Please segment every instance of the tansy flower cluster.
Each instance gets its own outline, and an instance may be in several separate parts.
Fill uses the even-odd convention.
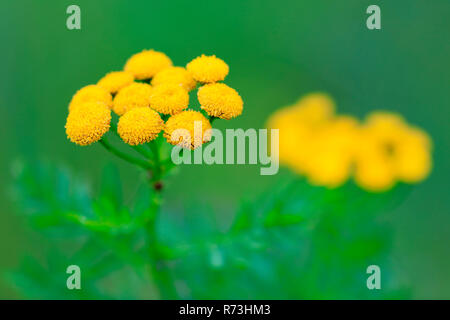
[[[429,175],[432,165],[431,153],[432,145],[430,137],[422,130],[409,124],[398,114],[382,111],[371,112],[362,123],[352,116],[335,114],[335,103],[328,95],[320,93],[313,93],[303,97],[294,104],[277,111],[270,117],[267,127],[280,130],[279,151],[280,162],[286,165],[296,172],[307,177],[310,183],[332,188],[340,186],[352,176],[360,187],[373,192],[385,191],[393,187],[397,181],[408,183],[417,183],[423,180]]]
[[[156,139],[161,131],[168,142],[173,145],[180,144],[186,148],[194,149],[211,139],[211,122],[214,118],[231,119],[240,115],[243,110],[243,101],[237,91],[222,82],[229,73],[229,66],[221,59],[215,56],[202,55],[189,62],[186,67],[174,66],[171,59],[164,53],[152,50],[145,50],[130,57],[126,62],[122,71],[115,71],[108,73],[95,84],[85,86],[76,92],[69,104],[69,113],[65,127],[68,138],[78,145],[89,145],[100,140],[110,127],[115,128],[111,121],[111,110],[118,116],[117,133],[125,143],[133,146],[146,143]],[[189,92],[197,88],[199,86],[197,95],[201,110],[189,110]],[[202,124],[202,137],[194,134],[195,122]],[[177,128],[190,133],[190,137],[178,134]]]

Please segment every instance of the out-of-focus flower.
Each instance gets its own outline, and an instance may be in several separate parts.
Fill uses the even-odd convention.
[[[89,85],[82,88],[76,92],[74,96],[73,96],[69,105],[69,112],[77,106],[86,102],[103,102],[106,106],[111,107],[112,105],[112,97],[110,93],[102,87],[97,85]]]
[[[128,111],[135,108],[146,107],[150,107],[150,97],[152,92],[152,88],[149,84],[143,83],[139,83],[135,82],[121,89],[115,97],[113,101],[113,111],[120,116],[124,114]]]
[[[329,96],[321,93],[311,93],[300,99],[293,105],[281,109],[275,112],[268,120],[268,128],[275,129],[279,129],[279,157],[280,163],[287,165],[296,172],[301,174],[305,174],[307,162],[311,154],[312,141],[314,134],[320,130],[333,116],[334,108],[334,103]]]
[[[425,179],[429,174],[432,168],[431,149],[431,140],[426,132],[418,128],[410,127],[403,138],[402,144],[398,146],[397,155],[395,162],[397,175],[400,180],[407,183],[416,183]]]
[[[172,84],[176,84],[181,86],[188,91],[193,90],[196,86],[196,82],[190,73],[183,67],[174,66],[165,69],[157,73],[153,78],[151,82],[152,85],[155,86],[168,83]]]
[[[388,190],[398,181],[409,183],[416,183],[424,179],[428,176],[432,166],[431,153],[431,140],[425,132],[420,129],[410,126],[399,114],[377,111],[369,115],[363,125],[350,116],[334,116],[334,103],[328,96],[321,94],[310,94],[293,105],[282,109],[274,113],[270,118],[268,124],[269,128],[280,130],[279,149],[280,162],[290,167],[296,172],[305,176],[313,184],[331,187],[336,187],[343,184],[353,175],[357,184],[364,189],[375,192]]]
[[[204,83],[208,83],[220,81],[224,80],[227,75],[229,71],[229,67],[222,59],[218,58],[214,55],[210,56],[202,55],[196,58],[187,64],[186,68],[191,74],[195,80]]]
[[[349,116],[338,116],[335,118],[325,123],[311,138],[308,151],[310,153],[305,162],[305,171],[311,183],[324,186],[333,187],[338,187],[348,180],[351,174],[355,153],[355,139],[357,138],[358,126],[357,120]]]
[[[243,101],[237,91],[222,83],[215,83],[211,84],[207,84],[199,88],[198,93],[198,99],[201,105],[201,108],[207,112],[211,116],[226,119],[234,118],[240,115],[243,109]]]
[[[170,117],[165,124],[164,131],[164,136],[169,144],[180,145],[184,148],[194,149],[211,140],[211,125],[209,121],[201,112],[191,110],[187,110]]]
[[[324,93],[317,92],[308,94],[301,98],[291,107],[289,109],[294,110],[294,112],[301,122],[306,123],[313,125],[319,124],[332,119],[334,117],[335,107],[335,103],[332,98],[328,95]]]
[[[395,182],[395,174],[394,169],[389,160],[384,157],[379,153],[371,151],[367,151],[365,152],[361,152],[356,159],[355,178],[356,183],[361,187],[369,191],[378,192],[385,191],[391,188]]]
[[[128,72],[124,71],[115,71],[107,74],[102,78],[98,81],[97,85],[104,88],[105,89],[112,94],[116,93],[121,89],[131,84],[134,80],[134,78],[132,74]]]
[[[155,110],[163,114],[168,114],[173,115],[178,113],[187,108],[189,103],[189,94],[184,88],[177,84],[171,83],[163,83],[154,87],[153,88],[150,97],[150,107]]]
[[[378,111],[369,115],[361,131],[360,145],[358,151],[356,166],[355,178],[358,184],[367,189],[375,191],[383,191],[392,187],[396,180],[402,181],[408,183],[416,183],[421,181],[427,177],[431,169],[431,140],[425,132],[419,129],[409,126],[400,115],[388,112],[382,112]]]
[[[149,79],[156,75],[160,71],[173,65],[170,58],[166,55],[164,53],[152,50],[143,50],[142,52],[135,54],[128,59],[125,65],[124,70],[129,72],[133,74],[136,79],[141,80],[145,79]]]
[[[78,105],[70,111],[65,125],[67,137],[73,142],[79,145],[84,146],[91,144],[101,139],[101,137],[110,129],[111,111],[103,102],[86,102]]]
[[[146,143],[156,139],[160,131],[163,129],[164,123],[159,114],[150,108],[144,107],[133,109],[120,117],[117,130],[124,142],[130,145],[136,145]]]

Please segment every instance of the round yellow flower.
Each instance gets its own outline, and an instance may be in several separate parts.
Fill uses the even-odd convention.
[[[146,143],[156,139],[160,131],[163,129],[164,123],[158,113],[151,109],[146,107],[132,109],[121,117],[120,117],[117,130],[124,142],[130,145],[136,145]]]
[[[110,129],[111,111],[104,103],[98,102],[87,102],[80,104],[69,112],[65,126],[67,137],[73,142],[79,145],[83,146],[91,144],[101,139],[101,137]]]
[[[279,129],[279,162],[286,165],[299,174],[305,174],[309,160],[312,154],[311,148],[314,146],[313,138],[333,119],[334,109],[334,101],[326,95],[321,93],[313,93],[302,97],[296,104],[281,109],[275,112],[269,119],[267,127],[271,129]]]
[[[202,86],[198,91],[198,99],[201,105],[201,108],[207,112],[211,116],[212,116],[224,119],[230,119],[238,116],[242,113],[243,107],[243,101],[237,92],[237,91],[222,83],[214,83]]]
[[[189,95],[187,91],[179,85],[172,83],[164,83],[154,87],[150,96],[150,107],[159,112],[163,114],[169,114],[171,115],[176,114],[187,108],[189,103]]]
[[[387,111],[372,111],[366,118],[366,123],[373,127],[377,127],[381,129],[389,129],[401,126],[405,126],[406,122],[403,117],[399,114],[393,112]]]
[[[346,182],[350,176],[351,172],[351,159],[348,154],[340,154],[334,150],[329,150],[323,149],[322,152],[317,154],[313,157],[315,160],[314,166],[310,167],[307,172],[307,176],[309,180],[313,185],[324,186],[331,188],[335,188]]]
[[[269,129],[279,129],[279,162],[288,166],[298,173],[302,174],[304,173],[305,163],[307,158],[311,133],[309,128],[299,123],[297,123],[290,118],[287,110],[283,109],[278,111],[269,119],[268,126]]]
[[[311,93],[304,96],[298,100],[292,108],[295,110],[296,117],[301,118],[301,121],[305,121],[309,123],[319,123],[331,119],[334,115],[335,108],[335,104],[331,97],[326,94],[322,93]]]
[[[395,169],[393,160],[396,154],[397,147],[400,141],[399,132],[399,127],[395,125],[383,126],[380,127],[374,123],[365,123],[360,130],[357,144],[355,162],[355,181],[360,187],[373,192],[381,192],[392,188],[396,181]]]
[[[222,59],[218,58],[214,55],[210,56],[202,55],[196,58],[187,64],[187,69],[191,74],[195,80],[200,82],[207,83],[215,82],[224,80],[227,75],[229,71],[229,67]]]
[[[355,179],[356,183],[361,187],[372,192],[379,192],[389,190],[395,184],[395,174],[394,169],[389,160],[381,156],[377,153],[365,153],[356,158]]]
[[[152,91],[152,87],[148,84],[135,82],[121,89],[115,97],[113,101],[113,111],[120,116],[124,114],[128,111],[135,108],[146,107],[150,107],[150,98]]]
[[[384,111],[376,111],[370,113],[366,118],[366,126],[372,133],[377,135],[380,140],[383,140],[387,143],[397,143],[401,137],[397,135],[408,127],[407,123],[401,115],[395,113]]]
[[[196,82],[191,75],[185,68],[181,67],[169,67],[157,73],[152,80],[151,84],[154,86],[165,83],[169,83],[176,84],[181,86],[188,91],[193,90],[196,86]]]
[[[395,159],[395,169],[399,180],[408,183],[416,183],[425,179],[429,174],[432,168],[431,149],[431,140],[427,134],[423,130],[416,128],[410,128],[405,131],[402,143],[397,146],[397,153]]]
[[[170,117],[167,121],[164,128],[164,136],[169,144],[179,145],[187,149],[187,148],[194,149],[200,146],[204,143],[211,140],[211,125],[209,121],[201,112],[191,110],[187,110]]]
[[[394,183],[396,179],[407,183],[416,183],[426,178],[431,170],[432,163],[431,156],[431,142],[426,133],[419,129],[409,126],[400,115],[387,112],[375,112],[370,114],[365,125],[362,130],[358,151],[358,156],[355,177],[357,182],[364,188],[374,191],[383,191],[389,189]]]
[[[326,186],[331,188],[338,187],[348,180],[351,174],[355,155],[355,144],[354,142],[357,137],[358,131],[358,123],[356,119],[348,116],[338,116],[324,126],[312,136],[308,150],[309,154],[305,162],[305,168],[306,174],[311,182],[316,185]]]
[[[116,72],[111,72],[107,74],[102,78],[98,81],[97,85],[104,88],[105,89],[112,94],[114,94],[124,87],[128,86],[130,84],[134,81],[134,78],[132,74],[128,72],[124,71],[114,71]]]
[[[101,102],[111,108],[112,102],[112,97],[110,93],[102,87],[95,85],[89,85],[82,88],[76,92],[71,101],[69,105],[69,111],[73,111],[71,110],[78,105],[82,104],[86,102]]]
[[[156,75],[160,71],[173,65],[170,58],[166,55],[164,53],[152,50],[143,50],[142,52],[135,54],[129,58],[125,65],[124,70],[129,72],[133,74],[136,79],[141,80],[145,79],[149,79]]]

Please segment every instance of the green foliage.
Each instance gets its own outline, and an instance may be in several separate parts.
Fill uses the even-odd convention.
[[[391,193],[379,195],[369,194],[350,184],[336,190],[314,187],[299,179],[272,189],[254,202],[244,201],[228,229],[210,220],[211,213],[195,207],[174,219],[168,214],[158,215],[160,197],[143,183],[130,207],[124,205],[119,174],[114,167],[106,166],[100,188],[94,197],[87,186],[63,169],[48,165],[41,165],[23,166],[17,169],[15,193],[20,212],[27,215],[32,226],[52,242],[45,259],[26,257],[20,269],[7,275],[13,285],[27,298],[85,299],[120,298],[254,299],[306,299],[347,298],[370,299],[407,297],[408,293],[394,282],[389,260],[390,233],[380,214],[406,191],[406,186],[401,186]],[[380,265],[382,272],[382,290],[368,290],[366,286],[366,267],[372,264]],[[79,265],[82,271],[82,290],[67,290],[65,269],[72,264]]]

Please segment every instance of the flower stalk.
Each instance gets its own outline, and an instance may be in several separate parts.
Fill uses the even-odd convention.
[[[150,275],[159,291],[160,298],[165,299],[174,299],[178,296],[166,262],[160,255],[158,250],[159,244],[157,228],[157,222],[159,215],[161,201],[162,179],[163,168],[160,159],[159,143],[156,140],[148,144],[152,152],[153,160],[148,162],[135,158],[117,149],[109,143],[104,136],[100,141],[101,145],[107,150],[116,156],[130,163],[138,166],[149,171],[150,175],[149,182],[154,191],[151,195],[151,202],[148,210],[150,211],[149,218],[145,226],[146,232],[146,244],[149,257],[149,267]]]
[[[105,137],[101,137],[103,138],[99,141],[102,146],[107,150],[118,157],[130,163],[138,166],[144,169],[151,169],[152,167],[151,163],[134,157],[117,149],[109,143],[107,139]]]

